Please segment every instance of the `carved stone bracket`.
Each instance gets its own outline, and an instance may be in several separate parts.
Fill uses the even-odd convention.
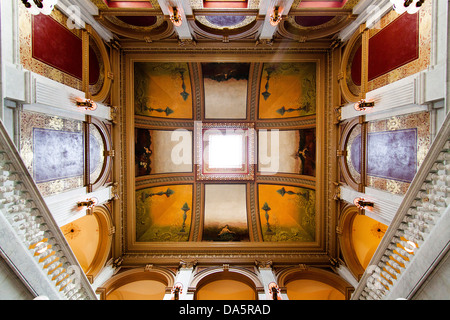
[[[256,259],[255,264],[258,268],[272,268],[273,264],[272,260],[263,261],[259,261],[257,260]]]
[[[119,115],[119,110],[121,109],[117,106],[110,106],[110,116],[111,120],[110,120],[113,124],[117,124],[118,119]]]
[[[308,270],[308,266],[305,264],[299,264],[298,266],[301,272],[302,271],[306,271]]]
[[[153,264],[147,264],[144,269],[144,271],[148,272],[152,270],[153,268]]]
[[[193,260],[189,261],[180,260],[179,265],[179,269],[186,269],[193,268],[197,265],[198,261],[197,260]]]

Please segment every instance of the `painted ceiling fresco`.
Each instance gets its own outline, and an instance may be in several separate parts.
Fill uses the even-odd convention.
[[[315,240],[315,191],[311,189],[290,186],[272,185],[260,184],[258,191],[260,219],[263,231],[263,240],[272,242],[285,241],[309,242]]]
[[[264,64],[263,71],[263,75],[264,81],[261,81],[260,94],[259,115],[259,119],[285,118],[312,115],[316,112],[316,63],[271,63],[269,64]]]
[[[368,122],[369,126],[367,137],[367,185],[374,188],[396,194],[404,194],[407,190],[425,156],[430,145],[430,116],[429,112],[421,112]],[[360,181],[361,167],[361,130],[360,126],[356,126],[352,131],[347,142],[347,162],[350,173],[355,181]]]
[[[162,242],[189,242],[244,243],[253,242],[276,243],[313,243],[317,241],[315,176],[316,178],[316,135],[315,118],[317,107],[316,62],[282,63],[233,63],[207,62],[190,64],[182,63],[135,62],[134,67],[134,110],[137,122],[134,132],[134,157],[136,182],[135,195],[135,242],[139,244]],[[197,99],[192,94],[200,94],[201,121],[185,121],[193,118]],[[292,177],[291,183],[279,183],[277,176]],[[185,119],[179,127],[171,125],[170,119]],[[281,121],[294,121],[290,129],[283,129]],[[241,147],[241,160],[229,157]],[[269,128],[261,126],[259,121],[274,120]],[[238,145],[227,145],[227,140],[243,142]],[[216,149],[221,154],[217,160],[211,152]],[[238,137],[238,139],[220,139],[225,137]],[[265,178],[277,183],[263,182]],[[233,176],[237,169],[241,175]],[[169,178],[173,183],[163,183]]]
[[[172,185],[165,186],[146,188],[136,191],[136,239],[138,242],[161,241],[187,241],[189,237],[192,213],[192,185]]]
[[[205,119],[245,119],[247,115],[247,96],[250,63],[202,63],[202,70],[205,101]]]
[[[140,115],[167,118],[171,118],[192,119],[192,98],[190,77],[187,63],[135,63],[135,82],[134,98],[135,104],[135,114]]]
[[[85,142],[86,136],[83,129],[85,122],[54,116],[49,116],[35,112],[23,111],[20,114],[22,126],[21,130],[20,153],[25,162],[42,195],[47,196],[78,188],[84,186],[84,175],[86,170],[85,159]],[[102,135],[94,125],[90,123],[89,146],[89,172],[91,181],[97,181],[102,171],[105,160],[104,153],[104,144]]]
[[[272,30],[268,17],[272,11],[266,7],[275,5],[258,0],[233,0],[229,1],[217,0],[212,1],[202,0],[194,0],[184,1],[182,13],[186,15],[180,26],[173,28],[168,18],[168,14],[170,3],[161,3],[157,0],[135,1],[122,1],[90,0],[100,10],[95,20],[115,34],[118,40],[142,42],[149,42],[161,44],[179,40],[188,46],[199,44],[209,46],[211,41],[226,42],[231,39],[243,43],[247,46],[254,46],[255,42],[265,44],[268,39],[270,44],[275,43],[279,44],[286,41],[295,46],[299,43],[311,42],[316,46],[323,48],[327,47],[333,42],[336,34],[357,18],[352,11],[358,0],[334,1],[310,1],[298,0],[277,3],[282,9],[283,19],[277,28]]]

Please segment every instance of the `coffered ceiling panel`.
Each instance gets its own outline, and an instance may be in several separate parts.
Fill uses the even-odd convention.
[[[125,260],[129,264],[156,261],[177,261],[180,257],[208,261],[251,261],[269,255],[278,261],[314,261],[318,263],[328,263],[325,231],[328,222],[324,189],[327,182],[323,179],[325,167],[323,126],[324,60],[323,55],[300,55],[288,62],[249,61],[242,58],[222,61],[212,56],[197,56],[190,62],[185,62],[189,57],[172,60],[163,55],[150,57],[144,54],[127,55],[126,66],[130,78],[126,85],[127,99],[124,132],[135,143],[123,146],[132,156],[124,156],[124,168],[134,168],[132,176],[126,178],[125,185],[129,197],[124,200],[123,212],[126,223],[122,240]],[[190,110],[189,114],[182,118],[183,110]]]
[[[159,0],[135,1],[93,0],[92,2],[100,9],[97,20],[116,35],[117,39],[130,48],[144,45],[133,42],[137,40],[156,46],[179,43],[183,45],[195,46],[213,43],[217,44],[237,41],[248,45],[258,43],[270,45],[285,41],[296,43],[312,42],[314,46],[324,47],[326,43],[331,44],[338,32],[344,28],[356,18],[352,12],[353,7],[359,2],[355,0],[333,1],[316,1],[282,0],[275,3],[257,0],[240,1],[219,1],[196,0],[173,2]],[[172,24],[170,18],[176,8],[176,16],[177,24]]]

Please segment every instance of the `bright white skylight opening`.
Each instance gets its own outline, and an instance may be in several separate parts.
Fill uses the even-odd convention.
[[[230,134],[226,134],[224,135],[221,134],[217,135],[209,135],[209,168],[238,168],[242,167],[243,163],[243,139],[242,135]]]

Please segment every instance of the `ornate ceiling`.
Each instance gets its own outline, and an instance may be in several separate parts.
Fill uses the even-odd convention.
[[[176,1],[154,0],[117,1],[113,0],[91,0],[99,9],[99,14],[96,18],[101,24],[114,33],[125,48],[137,46],[143,47],[135,41],[155,44],[163,42],[167,44],[194,45],[213,43],[247,43],[253,45],[271,45],[282,42],[289,46],[308,43],[312,47],[328,47],[338,32],[344,28],[356,18],[352,13],[352,9],[358,1],[352,0],[333,1],[269,0],[235,0],[229,1],[217,0],[213,1],[205,0],[180,0]],[[181,26],[174,26],[169,19],[169,10],[174,6],[178,7],[181,13],[182,21]],[[275,6],[279,6],[283,18],[277,26],[272,26],[269,21],[269,17]]]
[[[181,260],[208,263],[251,263],[269,260],[283,264],[302,263],[327,266],[336,254],[334,183],[337,168],[330,162],[336,151],[332,137],[335,136],[334,109],[327,107],[331,100],[331,82],[328,75],[331,71],[330,47],[336,40],[336,34],[355,19],[352,9],[358,1],[178,1],[170,4],[165,1],[115,1],[91,0],[100,10],[96,20],[115,34],[117,44],[123,51],[121,67],[123,85],[121,92],[125,108],[120,116],[122,153],[115,161],[121,161],[121,182],[123,190],[120,223],[115,249],[129,266],[157,263],[177,263]],[[211,129],[220,137],[229,133],[242,142],[242,161],[233,168],[217,168],[209,162],[215,155],[204,151],[209,148],[224,151],[226,145],[214,146],[213,139],[205,141]],[[171,6],[182,8],[182,26],[174,26],[168,17]],[[275,6],[281,7],[283,19],[277,26],[270,25],[269,16]],[[288,50],[280,55],[277,49]]]

